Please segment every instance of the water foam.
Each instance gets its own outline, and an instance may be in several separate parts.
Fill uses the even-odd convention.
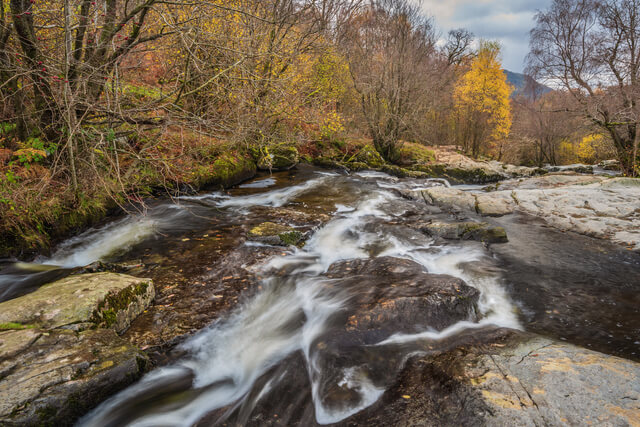
[[[316,419],[322,425],[341,421],[374,403],[385,390],[371,382],[359,366],[345,367],[338,385],[348,388],[360,396],[358,404],[343,408],[328,407],[322,402],[320,386],[323,375],[317,353],[312,352],[312,344],[326,329],[326,321],[344,305],[350,296],[345,292],[327,290],[323,274],[336,261],[376,256],[371,252],[371,247],[384,247],[378,256],[391,256],[410,259],[424,266],[429,272],[457,276],[482,292],[478,310],[483,317],[480,322],[461,321],[441,331],[428,330],[415,334],[394,335],[380,342],[378,346],[410,342],[423,339],[439,340],[468,329],[492,324],[511,327],[519,326],[511,305],[500,283],[499,274],[490,269],[473,268],[474,262],[486,261],[486,254],[481,245],[468,245],[437,247],[427,238],[418,241],[364,229],[371,222],[391,219],[399,199],[393,193],[377,189],[350,208],[339,208],[335,217],[316,232],[302,249],[295,249],[286,255],[274,257],[261,265],[250,267],[267,273],[285,269],[289,273],[283,278],[275,274],[261,283],[264,290],[237,308],[226,320],[218,321],[185,342],[181,348],[192,355],[173,366],[161,368],[148,375],[140,382],[110,399],[80,421],[81,426],[101,426],[107,422],[111,413],[136,396],[143,395],[158,381],[171,378],[186,370],[193,374],[193,389],[201,391],[190,400],[151,410],[146,414],[133,414],[138,418],[126,424],[133,426],[191,426],[213,410],[242,402],[262,375],[294,352],[300,351],[306,359]],[[325,182],[326,176],[301,185],[252,196],[244,196],[216,201],[222,207],[244,207],[258,205],[282,206],[299,194]],[[274,378],[268,381],[252,404],[256,403],[274,384]]]

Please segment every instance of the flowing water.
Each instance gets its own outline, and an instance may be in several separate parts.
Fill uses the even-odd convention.
[[[554,270],[541,286],[525,265],[529,252],[536,253],[535,236],[527,236],[515,225],[504,224],[514,229],[516,254],[509,257],[508,245],[498,252],[476,241],[439,242],[408,226],[411,217],[453,219],[446,214],[428,210],[424,205],[401,198],[393,189],[450,185],[444,180],[400,180],[381,173],[366,172],[348,175],[305,169],[257,179],[225,193],[215,192],[150,204],[145,215],[131,215],[75,237],[60,245],[51,257],[38,259],[35,265],[13,265],[0,276],[0,292],[20,294],[27,279],[37,285],[39,273],[62,272],[99,261],[127,262],[158,258],[162,267],[151,272],[157,287],[170,289],[158,298],[155,314],[137,320],[128,335],[140,338],[165,318],[167,324],[179,321],[180,305],[171,301],[182,298],[184,317],[194,316],[209,324],[201,328],[196,321],[179,345],[171,362],[150,372],[142,380],[103,403],[79,422],[80,426],[187,426],[230,422],[245,424],[253,411],[279,385],[290,380],[297,359],[307,379],[289,384],[295,394],[311,394],[314,422],[324,425],[339,422],[376,402],[409,356],[437,347],[451,337],[491,325],[517,329],[531,329],[560,338],[563,333],[576,342],[589,341],[604,352],[623,347],[625,356],[634,358],[638,347],[638,304],[623,290],[632,288],[624,271],[638,272],[638,258],[609,248],[609,270],[619,272],[607,283],[598,265],[585,265],[580,280],[568,278]],[[340,261],[384,257],[411,260],[431,273],[456,276],[480,292],[477,313],[440,329],[420,322],[397,330],[389,329],[371,341],[333,345],[344,327],[335,320],[348,308],[357,294],[367,292],[367,282],[348,287],[326,273]],[[565,281],[574,288],[594,276],[599,289],[612,286],[623,289],[620,294],[606,295],[583,308],[588,313],[614,299],[620,326],[605,325],[606,339],[593,339],[593,335],[581,333],[584,317],[572,310],[573,299],[541,307],[538,301],[553,281]],[[275,218],[299,228],[310,236],[303,248],[275,248],[243,239],[247,227]],[[215,307],[225,289],[222,283],[240,270],[257,282],[251,287],[243,285],[237,304],[217,313]],[[547,258],[568,262],[582,250],[572,242],[571,248],[558,242],[558,251],[565,255],[554,258],[553,247],[544,246]],[[550,305],[560,318],[563,308],[576,317],[573,323],[541,322]],[[185,294],[166,285],[180,271]],[[211,271],[213,267],[231,271],[223,280]],[[536,224],[537,236],[554,236]],[[589,238],[575,237],[591,245],[598,246]]]

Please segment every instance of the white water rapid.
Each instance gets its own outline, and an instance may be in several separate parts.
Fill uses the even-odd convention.
[[[282,378],[270,378],[256,394],[256,381],[296,351],[303,355],[310,382],[316,421],[320,424],[330,424],[343,420],[375,402],[385,390],[374,383],[358,364],[344,369],[336,385],[359,395],[358,403],[340,406],[327,405],[321,397],[321,385],[327,382],[327,376],[312,343],[326,331],[327,321],[349,301],[350,293],[326,285],[330,280],[324,275],[332,264],[342,260],[383,256],[409,259],[423,266],[431,273],[451,275],[462,279],[481,293],[479,302],[480,322],[462,321],[439,331],[427,327],[419,333],[393,335],[376,344],[383,346],[427,339],[436,341],[453,335],[463,330],[492,324],[512,328],[520,328],[513,307],[502,286],[499,270],[490,268],[492,261],[482,244],[473,242],[455,243],[439,246],[430,238],[391,232],[371,226],[400,217],[407,209],[408,203],[390,190],[398,181],[381,173],[365,173],[345,178],[336,174],[323,174],[301,184],[251,195],[232,197],[217,193],[181,198],[181,203],[203,202],[222,210],[228,209],[246,212],[253,206],[286,206],[310,191],[328,191],[339,182],[347,182],[360,196],[336,203],[333,218],[316,231],[302,249],[292,249],[261,264],[246,267],[263,273],[262,291],[235,308],[232,314],[217,321],[184,342],[181,346],[188,356],[171,365],[154,370],[137,383],[108,400],[82,419],[77,425],[87,427],[117,425],[142,426],[192,426],[216,409],[230,413],[242,403],[254,405]],[[158,232],[162,219],[150,217],[128,218],[83,238],[83,244],[73,239],[48,261],[59,265],[76,266],[100,259],[103,255],[121,251]],[[162,404],[132,411],[130,403],[185,377],[190,378],[189,392]],[[446,184],[424,180],[411,183],[413,188]],[[264,179],[261,184],[246,188],[264,188],[274,184]],[[253,402],[246,402],[253,389]]]

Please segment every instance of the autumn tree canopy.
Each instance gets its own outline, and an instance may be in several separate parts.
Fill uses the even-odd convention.
[[[484,41],[481,45],[476,58],[472,61],[470,70],[462,76],[455,89],[455,105],[458,116],[460,128],[459,138],[464,149],[476,157],[492,143],[508,136],[512,122],[510,106],[510,96],[512,89],[507,82],[506,77],[499,60],[500,48],[496,43]]]

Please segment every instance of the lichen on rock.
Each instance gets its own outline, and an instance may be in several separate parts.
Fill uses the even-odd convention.
[[[304,234],[292,227],[271,222],[265,222],[254,227],[247,233],[247,237],[251,240],[278,246],[293,246],[298,245],[304,240]]]
[[[121,334],[130,324],[151,302],[155,295],[155,289],[150,279],[142,279],[115,273],[96,273],[76,275],[45,285],[30,294],[0,303],[0,324],[10,324],[31,325],[46,329],[51,329],[82,325],[112,328]],[[86,328],[73,328],[79,331]]]

